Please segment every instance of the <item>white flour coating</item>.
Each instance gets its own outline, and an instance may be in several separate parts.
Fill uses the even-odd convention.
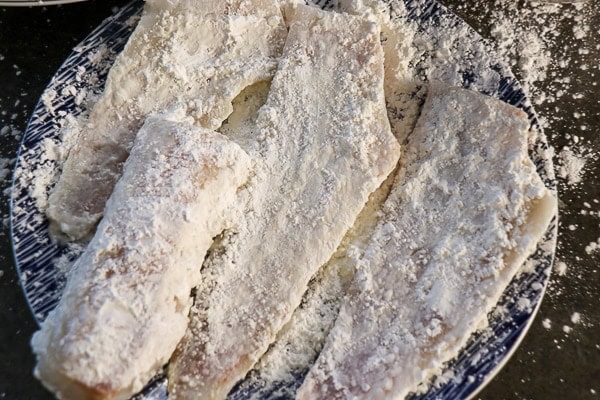
[[[183,109],[187,115],[193,117],[197,125],[213,129],[219,127],[232,110],[231,101],[244,87],[271,77],[285,39],[286,30],[277,0],[255,0],[199,1],[181,0],[170,2],[154,0],[146,2],[142,18],[109,73],[104,92],[93,108],[64,164],[61,176],[49,199],[48,217],[57,228],[73,239],[80,239],[89,234],[100,217],[105,203],[121,173],[122,163],[126,159],[136,133],[147,115],[169,109]],[[45,94],[51,100],[52,92]]]
[[[416,122],[424,93],[421,80],[418,76],[414,67],[416,60],[423,55],[414,44],[415,40],[419,41],[416,23],[408,20],[403,0],[337,0],[337,11],[358,15],[362,15],[376,22],[381,26],[382,34],[381,40],[385,56],[385,92],[388,115],[393,133],[401,143],[405,142]]]
[[[386,7],[382,7],[380,2],[344,0],[338,2],[338,6],[348,12],[366,15],[382,24],[382,41],[386,57],[386,100],[393,132],[401,141],[405,140],[413,125],[419,111],[419,103],[424,91],[420,90],[416,67],[423,69],[427,78],[443,78],[447,83],[462,84],[461,72],[465,65],[481,62],[480,58],[488,59],[490,64],[494,61],[480,42],[470,40],[471,34],[463,27],[456,28],[451,21],[443,20],[444,29],[416,32],[416,27],[407,21],[403,1],[386,1]],[[342,298],[333,299],[332,292],[314,290],[307,293],[303,307],[298,310],[282,335],[250,377],[247,384],[263,388],[253,394],[257,398],[268,390],[278,386],[282,381],[292,383],[297,376],[311,364],[310,360],[328,333],[332,316],[336,311]],[[481,75],[472,85],[481,90],[493,91],[498,82],[498,75],[477,68]],[[318,284],[324,287],[338,288],[344,278],[328,273],[322,273]],[[351,259],[341,259],[346,268],[355,267],[356,262]],[[428,56],[429,62],[419,64],[418,60]],[[304,349],[304,357],[296,356],[301,352],[296,349]],[[307,329],[312,329],[310,335],[305,335]],[[392,17],[390,22],[388,10],[390,8]],[[307,363],[301,367],[300,361]],[[326,267],[335,270],[332,265]],[[449,57],[458,58],[450,61]],[[439,47],[438,51],[430,51]],[[351,241],[352,237],[345,238]]]
[[[309,280],[333,253],[372,193],[393,169],[399,157],[399,145],[391,133],[386,114],[383,87],[383,52],[379,43],[380,32],[377,25],[363,18],[321,11],[313,7],[301,5],[285,12],[290,28],[284,51],[266,103],[260,110],[256,123],[255,142],[246,151],[256,158],[256,174],[247,191],[248,200],[241,211],[238,225],[223,240],[223,250],[215,252],[206,262],[203,271],[207,278],[198,289],[189,331],[170,364],[169,373],[170,394],[179,399],[221,398],[248,371],[265,351],[299,304]]]
[[[142,388],[151,377],[167,362],[186,330],[191,303],[190,292],[200,281],[200,265],[215,236],[228,226],[230,207],[240,186],[247,181],[251,165],[250,158],[239,146],[220,134],[182,122],[169,121],[170,116],[154,116],[148,118],[138,134],[130,156],[124,166],[124,173],[107,203],[105,214],[96,234],[74,266],[59,305],[48,316],[31,341],[37,357],[36,376],[61,399],[101,398],[114,399],[127,399]]]
[[[78,120],[70,115],[65,115],[57,122],[61,128],[59,137],[55,139],[47,138],[41,141],[36,148],[28,151],[35,151],[38,156],[34,160],[36,165],[30,165],[26,158],[22,156],[19,160],[19,168],[17,171],[17,177],[27,182],[29,195],[33,198],[36,207],[42,212],[46,211],[48,204],[48,189],[52,184],[56,182],[60,172],[57,166],[62,164],[65,160],[68,153],[68,150],[73,143],[74,132],[78,129]]]
[[[500,101],[463,89],[449,87],[436,83],[429,86],[428,99],[405,151],[405,163],[384,206],[384,214],[359,260],[357,271],[334,326],[319,357],[298,392],[297,399],[335,399],[353,398],[376,399],[402,398],[440,372],[444,362],[456,356],[471,334],[487,321],[486,315],[497,302],[504,289],[536,246],[556,211],[556,200],[542,183],[528,155],[528,119],[523,112]]]

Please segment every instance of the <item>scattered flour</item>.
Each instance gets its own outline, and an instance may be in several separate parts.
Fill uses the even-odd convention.
[[[4,158],[0,158],[0,183],[2,183],[6,182],[8,177],[9,177],[12,170],[12,165],[14,161],[14,159]]]
[[[586,157],[580,154],[574,153],[572,149],[566,147],[559,153],[558,158],[557,172],[559,177],[566,180],[569,185],[573,185],[579,183],[583,179],[584,168],[586,164]]]
[[[10,123],[6,125],[5,125],[1,128],[0,129],[0,136],[4,137],[9,135],[13,137],[16,140],[20,140],[22,135],[22,131],[15,126],[14,124]],[[16,107],[20,104],[16,102],[15,107]]]
[[[585,248],[585,252],[589,255],[590,255],[597,252],[599,249],[600,251],[600,237],[595,241],[593,241],[588,244]]]
[[[566,274],[567,270],[568,267],[566,263],[562,261],[555,262],[554,269],[559,276],[563,276]]]
[[[566,95],[571,85],[570,80],[562,74],[557,76],[556,72],[569,67],[573,63],[577,62],[569,52],[569,48],[560,48],[560,26],[568,21],[574,33],[574,38],[581,42],[590,32],[589,13],[584,12],[584,5],[571,5],[551,4],[543,2],[525,2],[510,0],[493,0],[485,1],[486,5],[482,9],[489,10],[479,18],[491,21],[491,35],[497,50],[501,54],[503,59],[508,60],[519,77],[524,89],[533,100],[535,104],[541,104],[547,102],[553,103],[560,97]],[[550,77],[556,77],[552,79],[561,86],[560,90],[548,90],[540,85]]]
[[[551,320],[547,318],[545,318],[542,322],[543,327],[546,329],[551,329]]]

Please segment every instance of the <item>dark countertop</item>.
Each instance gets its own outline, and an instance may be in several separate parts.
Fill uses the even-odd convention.
[[[600,211],[600,187],[598,183],[600,139],[600,93],[598,73],[600,54],[600,1],[591,1],[576,12],[586,13],[591,30],[584,38],[574,41],[574,30],[581,21],[570,19],[559,22],[560,40],[549,47],[550,55],[556,59],[568,57],[572,60],[569,68],[550,68],[548,77],[535,85],[541,92],[549,94],[561,89],[560,78],[570,77],[570,91],[584,96],[562,95],[554,102],[546,102],[536,107],[538,114],[549,122],[546,132],[557,153],[567,144],[588,154],[582,182],[573,186],[559,181],[560,213],[559,242],[556,258],[568,266],[565,276],[554,272],[540,311],[522,344],[508,364],[476,398],[489,400],[504,399],[600,399],[600,273],[598,269],[600,251],[587,254],[585,247],[600,237],[600,214],[589,213]],[[3,158],[14,159],[19,143],[10,132],[22,132],[25,128],[28,117],[49,80],[73,47],[118,6],[126,4],[127,0],[98,0],[73,5],[16,9],[0,8],[0,151]],[[29,340],[36,327],[18,282],[10,245],[7,192],[0,203],[4,223],[0,225],[0,399],[21,400],[40,400],[52,398],[32,376],[34,361],[29,345]],[[490,37],[495,19],[501,13],[503,0],[444,0],[444,4],[455,11],[486,37]],[[532,18],[527,29],[541,29],[547,21]],[[570,321],[574,312],[581,313],[582,321],[576,325]],[[519,7],[526,11],[530,6],[524,1],[518,1]],[[544,318],[552,321],[549,329],[542,325]],[[565,325],[574,328],[569,334],[563,331]],[[579,137],[578,143],[573,143],[573,133]],[[9,178],[3,184],[3,189],[10,185]],[[581,42],[588,51],[581,52]]]

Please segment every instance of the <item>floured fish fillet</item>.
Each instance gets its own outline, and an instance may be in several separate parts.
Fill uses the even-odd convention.
[[[486,320],[486,316],[525,260],[535,249],[556,210],[556,199],[544,186],[528,156],[529,121],[523,112],[500,101],[463,89],[432,84],[420,118],[406,148],[406,165],[384,206],[385,213],[358,265],[358,269],[336,322],[316,363],[309,373],[298,393],[298,399],[401,399],[440,369],[443,363],[456,356],[471,334]]]
[[[33,338],[32,345],[38,359],[35,375],[61,399],[127,399],[141,388],[168,360],[186,330],[191,303],[190,290],[200,282],[200,267],[213,238],[225,229],[229,208],[239,187],[247,181],[251,165],[249,157],[239,146],[220,134],[182,122],[174,122],[150,116],[137,136],[132,152],[125,165],[124,172],[107,204],[105,215],[88,247],[76,262],[58,307],[49,315]]]
[[[261,109],[256,122],[256,143],[248,150],[257,160],[256,175],[245,193],[248,199],[236,229],[225,239],[224,251],[207,260],[191,315],[190,327],[169,366],[170,396],[176,399],[209,399],[224,398],[234,384],[241,379],[265,351],[298,305],[311,277],[331,256],[371,194],[392,170],[398,159],[399,145],[391,133],[386,115],[383,88],[383,57],[377,25],[359,17],[325,12],[313,7],[301,5],[289,15],[290,28],[283,56],[272,82],[267,102]]]
[[[48,215],[54,231],[60,230],[74,240],[90,234],[104,209],[105,203],[121,173],[122,164],[127,157],[137,131],[149,113],[171,109],[182,109],[195,119],[195,124],[210,129],[218,128],[232,110],[230,101],[246,86],[272,77],[287,33],[277,0],[172,0],[148,0],[139,24],[110,71],[103,94],[94,107],[63,167],[62,174],[49,199]]]
[[[416,70],[411,64],[416,59],[414,42],[418,27],[408,16],[404,0],[335,0],[338,10],[356,15],[361,15],[374,20],[380,24],[382,32],[381,38],[385,61],[384,66],[385,74],[384,85],[387,109],[392,131],[401,143],[404,143],[414,127],[417,120],[420,108],[425,98],[424,88]]]
[[[316,359],[330,330],[333,326],[347,289],[351,283],[355,272],[356,258],[367,243],[381,215],[380,210],[390,191],[395,176],[393,172],[378,189],[371,194],[367,203],[331,258],[312,279],[299,307],[295,310],[290,320],[279,332],[276,339],[240,385],[227,397],[231,399],[258,400],[272,398],[293,398],[302,378]]]

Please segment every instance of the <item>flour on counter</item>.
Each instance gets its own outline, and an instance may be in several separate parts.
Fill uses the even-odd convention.
[[[571,148],[565,148],[558,154],[558,163],[557,168],[559,177],[565,180],[569,185],[580,183],[584,172],[584,168],[586,164],[586,156],[575,154]]]
[[[555,264],[554,269],[559,276],[563,276],[566,274],[568,266],[567,265],[565,262],[556,260]]]
[[[547,318],[545,318],[542,322],[543,327],[548,330],[551,329],[551,320]]]
[[[0,158],[0,184],[4,183],[10,175],[11,171],[11,167],[14,161],[14,159],[4,158]]]
[[[585,252],[589,255],[590,255],[599,251],[600,249],[600,238],[599,238],[595,241],[593,241],[588,244],[585,248]]]
[[[486,5],[479,8],[486,11],[477,17],[483,25],[489,25],[492,42],[502,59],[508,61],[514,69],[527,94],[532,98],[534,104],[553,103],[558,98],[568,94],[572,84],[567,77],[563,78],[559,72],[579,62],[569,54],[572,43],[567,47],[559,47],[562,40],[566,38],[558,27],[565,21],[570,21],[576,46],[585,51],[585,39],[590,33],[589,13],[584,12],[589,4],[574,4],[570,5],[540,2],[525,2],[510,0],[485,0]],[[553,76],[551,88],[541,88],[542,81],[546,81]],[[476,7],[481,0],[476,0],[463,7]]]

